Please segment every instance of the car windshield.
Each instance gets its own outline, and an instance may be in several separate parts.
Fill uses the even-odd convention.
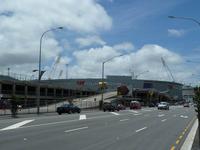
[[[199,145],[200,131],[200,0],[0,0],[0,150],[107,150],[182,150],[197,149],[193,146]]]

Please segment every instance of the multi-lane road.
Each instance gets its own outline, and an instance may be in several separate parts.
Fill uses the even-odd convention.
[[[155,108],[144,108],[141,110],[127,110],[116,112],[86,111],[79,114],[74,114],[70,115],[66,114],[60,116],[56,114],[36,117],[32,116],[14,119],[0,119],[0,150],[42,150],[46,149],[51,150],[61,149],[74,150],[167,150],[180,149],[195,119],[194,107],[184,108],[181,106],[172,106],[169,111],[162,111]]]

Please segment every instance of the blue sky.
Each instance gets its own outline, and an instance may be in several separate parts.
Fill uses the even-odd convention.
[[[165,1],[161,0],[114,0],[111,2],[106,0],[101,1],[101,3],[105,8],[110,16],[112,16],[113,20],[113,27],[111,31],[107,33],[103,33],[102,36],[110,43],[114,43],[119,42],[124,40],[133,42],[136,47],[140,47],[147,43],[158,44],[173,50],[183,55],[194,53],[195,49],[199,48],[200,27],[196,24],[190,21],[170,19],[167,16],[171,15],[178,16],[192,17],[198,19],[200,18],[199,8],[200,4],[200,1],[196,0],[182,0],[178,1],[172,0]],[[185,30],[186,33],[180,37],[173,37],[169,36],[167,30],[170,29]]]

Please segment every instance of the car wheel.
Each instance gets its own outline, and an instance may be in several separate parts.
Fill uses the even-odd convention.
[[[104,109],[103,111],[105,112],[107,110]]]
[[[60,112],[57,114],[61,115],[63,113]]]
[[[80,110],[76,111],[79,113],[80,113]]]

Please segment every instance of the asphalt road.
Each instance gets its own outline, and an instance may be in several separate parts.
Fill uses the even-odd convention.
[[[46,149],[51,150],[59,149],[76,150],[167,150],[180,149],[190,129],[195,118],[194,107],[184,108],[179,106],[177,107],[171,107],[169,111],[162,110],[158,110],[155,108],[145,108],[141,110],[134,111],[128,110],[113,113],[97,111],[87,112],[83,112],[80,114],[74,114],[70,115],[66,114],[60,116],[55,114],[50,116],[30,117],[26,118],[8,119],[0,120],[0,150],[42,150]]]

